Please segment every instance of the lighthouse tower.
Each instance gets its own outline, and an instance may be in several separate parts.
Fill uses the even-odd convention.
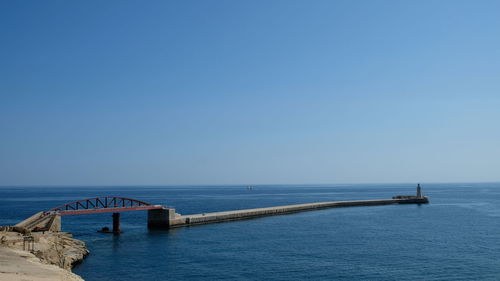
[[[420,184],[417,184],[416,193],[417,191],[416,196],[418,198],[423,198],[422,195]]]

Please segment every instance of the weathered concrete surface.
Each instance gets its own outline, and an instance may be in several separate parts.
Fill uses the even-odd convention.
[[[30,231],[32,230],[49,231],[61,231],[61,220],[60,215],[55,213],[51,214],[47,214],[43,212],[38,212],[30,217],[15,225],[17,227],[22,227]]]
[[[9,230],[14,229],[14,227],[7,227],[0,231],[0,280],[83,280],[70,271],[73,264],[82,260],[89,252],[86,248],[84,242],[72,238],[71,234],[62,232],[43,232],[21,233]],[[23,251],[23,236],[28,235],[34,237],[34,251]],[[22,227],[15,227],[16,230]]]

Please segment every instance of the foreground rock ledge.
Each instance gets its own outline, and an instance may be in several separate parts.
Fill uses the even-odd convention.
[[[29,281],[47,280],[62,281],[82,281],[83,279],[77,275],[71,272],[72,265],[82,260],[89,252],[86,248],[84,242],[72,238],[71,233],[59,232],[35,232],[28,234],[34,237],[35,242],[34,251],[27,251],[23,250],[23,234],[4,227],[0,234],[0,281]]]

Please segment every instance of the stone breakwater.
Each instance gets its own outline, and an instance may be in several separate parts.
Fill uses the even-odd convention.
[[[184,224],[189,225],[205,224],[209,223],[248,219],[259,217],[276,215],[280,215],[313,210],[317,210],[331,208],[351,207],[362,206],[374,206],[396,204],[410,204],[427,203],[429,199],[425,198],[418,199],[416,198],[408,198],[404,199],[391,199],[369,200],[344,201],[330,202],[324,202],[300,204],[283,206],[251,209],[231,211],[219,212],[181,216],[180,221],[184,220]]]
[[[397,204],[425,204],[429,203],[429,197],[418,197],[411,195],[407,196],[396,196],[392,199],[364,200],[345,201],[323,202],[300,204],[281,206],[239,210],[218,212],[187,215],[183,215],[176,213],[174,208],[168,208],[148,210],[148,226],[152,228],[171,228],[195,225],[248,219],[269,216],[289,214],[299,212],[323,209],[332,208],[366,206],[373,206]]]
[[[72,273],[71,269],[74,264],[80,262],[89,252],[84,242],[73,238],[70,233],[62,232],[30,232],[18,227],[0,227],[0,281],[31,280],[35,281],[42,280],[80,281],[84,280],[77,275]],[[29,242],[25,242],[23,237],[32,237],[33,241],[33,249],[28,249]]]

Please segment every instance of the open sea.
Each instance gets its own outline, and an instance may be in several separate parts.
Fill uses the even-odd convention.
[[[83,262],[74,268],[74,272],[88,281],[133,280],[500,280],[500,183],[477,183],[473,184],[422,184],[423,192],[432,201],[427,205],[402,205],[338,208],[230,222],[188,227],[170,230],[147,230],[147,211],[125,212],[121,215],[122,235],[102,234],[95,231],[104,226],[112,227],[111,213],[69,216],[64,216],[62,221],[63,231],[72,232],[75,238],[85,241],[91,253]],[[248,191],[245,186],[91,187],[0,187],[0,225],[12,225],[39,211],[47,210],[72,201],[99,196],[122,196],[175,207],[178,213],[188,214],[325,201],[380,199],[415,193],[415,184],[358,185],[259,185]]]

